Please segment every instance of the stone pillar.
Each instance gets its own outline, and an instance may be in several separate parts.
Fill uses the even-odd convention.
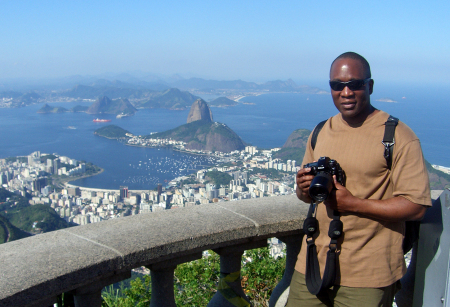
[[[150,307],[158,307],[162,306],[167,307],[176,307],[174,293],[174,271],[178,264],[189,262],[195,260],[201,259],[203,253],[199,252],[199,253],[192,254],[173,259],[168,260],[145,266],[151,270],[151,281],[152,289]]]
[[[267,240],[265,239],[260,241],[241,244],[228,247],[221,248],[213,250],[220,255],[220,272],[226,274],[234,273],[241,271],[241,266],[242,256],[245,250],[257,248],[262,247],[267,247]],[[213,297],[207,306],[210,307],[236,307],[231,302],[224,297],[219,290]],[[250,303],[242,288],[241,284],[241,280],[240,275],[235,282],[226,282],[230,289],[226,292],[235,292],[232,294],[238,296]]]
[[[74,296],[74,302],[76,307],[101,307],[102,300],[101,296],[101,292],[104,287],[121,281],[131,277],[131,272],[127,271],[112,275],[106,276],[89,284],[78,288],[73,291],[72,292]]]
[[[286,264],[285,271],[282,278],[278,284],[273,291],[270,298],[269,303],[269,307],[284,307],[287,301],[289,293],[289,288],[292,276],[294,271],[297,258],[298,254],[299,254],[303,238],[303,235],[294,235],[282,237],[277,238],[286,244]]]

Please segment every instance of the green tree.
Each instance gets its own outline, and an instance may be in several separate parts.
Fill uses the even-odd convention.
[[[219,256],[210,250],[209,256],[205,256],[198,260],[179,265],[174,272],[174,284],[175,298],[177,306],[206,306],[216,292],[219,280],[220,266]],[[246,251],[243,258],[243,264],[241,272],[241,284],[245,292],[252,302],[254,306],[268,306],[268,301],[273,290],[282,277],[285,267],[285,260],[283,256],[276,259],[270,256],[267,248],[261,248],[252,250]],[[142,278],[137,278],[130,282],[130,287],[126,289],[114,289],[112,285],[105,290],[102,295],[104,301],[103,306],[113,307],[118,306],[148,306],[151,296],[151,283],[149,275]]]

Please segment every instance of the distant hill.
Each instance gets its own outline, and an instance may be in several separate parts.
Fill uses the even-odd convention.
[[[285,81],[280,80],[270,81],[263,84],[257,84],[253,82],[248,82],[240,80],[228,81],[207,80],[199,78],[187,79],[179,80],[173,83],[175,87],[186,90],[193,90],[193,89],[206,91],[225,90],[235,90],[258,91],[281,92],[297,92],[315,94],[326,93],[323,90],[305,85],[298,86],[291,78]]]
[[[38,93],[32,92],[23,93],[12,91],[2,91],[4,92],[0,92],[0,98],[11,99],[11,107],[21,107],[36,103],[42,98]]]
[[[133,114],[136,112],[136,108],[126,99],[116,99],[112,100],[105,96],[101,96],[87,109],[86,113],[93,114],[99,114],[103,113],[108,114]]]
[[[176,88],[172,88],[162,92],[154,93],[152,97],[145,101],[140,102],[136,104],[136,107],[147,108],[164,108],[168,109],[177,110],[185,109],[191,106],[193,102],[200,98],[195,96],[188,92],[181,91]]]
[[[78,105],[69,110],[72,112],[86,112],[89,108],[88,106],[84,106]]]
[[[91,85],[84,85],[80,84],[73,87],[74,88],[62,92],[58,94],[63,97],[69,97],[77,99],[94,99],[100,96],[106,96],[112,99],[124,98],[131,99],[135,98],[140,99],[148,97],[156,90],[165,90],[168,86],[163,86],[152,89],[137,85],[125,83],[118,81],[113,82],[105,80],[98,80]]]
[[[100,136],[112,139],[116,139],[127,138],[126,133],[130,133],[130,132],[122,128],[115,125],[109,125],[98,129],[94,131],[94,134]]]
[[[238,104],[239,103],[235,101],[227,98],[225,97],[219,97],[208,103],[211,106],[219,107],[223,107],[234,106]]]
[[[52,107],[47,104],[45,104],[42,108],[37,111],[37,113],[63,113],[68,112],[68,110],[64,108],[60,107]]]
[[[245,144],[239,136],[227,126],[221,123],[198,120],[161,133],[153,134],[147,138],[163,138],[167,139],[170,138],[179,141],[183,141],[187,143],[186,148],[188,149],[214,151],[229,152],[236,150],[242,150],[245,148]]]
[[[207,80],[199,78],[191,78],[187,79],[179,80],[173,83],[173,86],[182,89],[241,89],[239,90],[248,89],[254,89],[252,90],[258,89],[258,85],[253,82],[248,82],[240,80],[226,81],[211,80]]]

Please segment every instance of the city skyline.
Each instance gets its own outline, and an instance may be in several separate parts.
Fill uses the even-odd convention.
[[[450,24],[446,16],[450,6],[449,2],[441,1],[426,4],[401,1],[390,3],[383,1],[366,5],[356,1],[345,1],[331,4],[324,1],[306,2],[285,1],[254,4],[249,2],[209,3],[205,1],[152,3],[141,1],[125,4],[118,1],[83,1],[74,3],[18,1],[1,3],[3,14],[0,25],[6,31],[0,40],[3,47],[0,53],[0,80],[17,79],[37,79],[76,76],[128,73],[159,76],[170,76],[177,74],[185,78],[196,77],[221,80],[242,80],[260,82],[291,78],[298,82],[310,81],[313,85],[325,83],[330,63],[339,54],[346,51],[355,51],[366,57],[371,64],[373,76],[378,80],[431,83],[449,85],[450,61],[447,56],[450,46],[447,40]]]

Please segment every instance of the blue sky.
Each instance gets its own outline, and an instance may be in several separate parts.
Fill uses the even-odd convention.
[[[198,77],[231,80],[239,79],[260,82],[277,79],[292,79],[302,81],[327,79],[330,62],[343,51],[355,51],[366,57],[371,65],[374,78],[386,81],[405,81],[450,84],[450,1],[321,1],[129,1],[0,1],[0,79],[13,78],[40,78],[140,71],[151,74],[173,75],[177,73],[184,77]]]

